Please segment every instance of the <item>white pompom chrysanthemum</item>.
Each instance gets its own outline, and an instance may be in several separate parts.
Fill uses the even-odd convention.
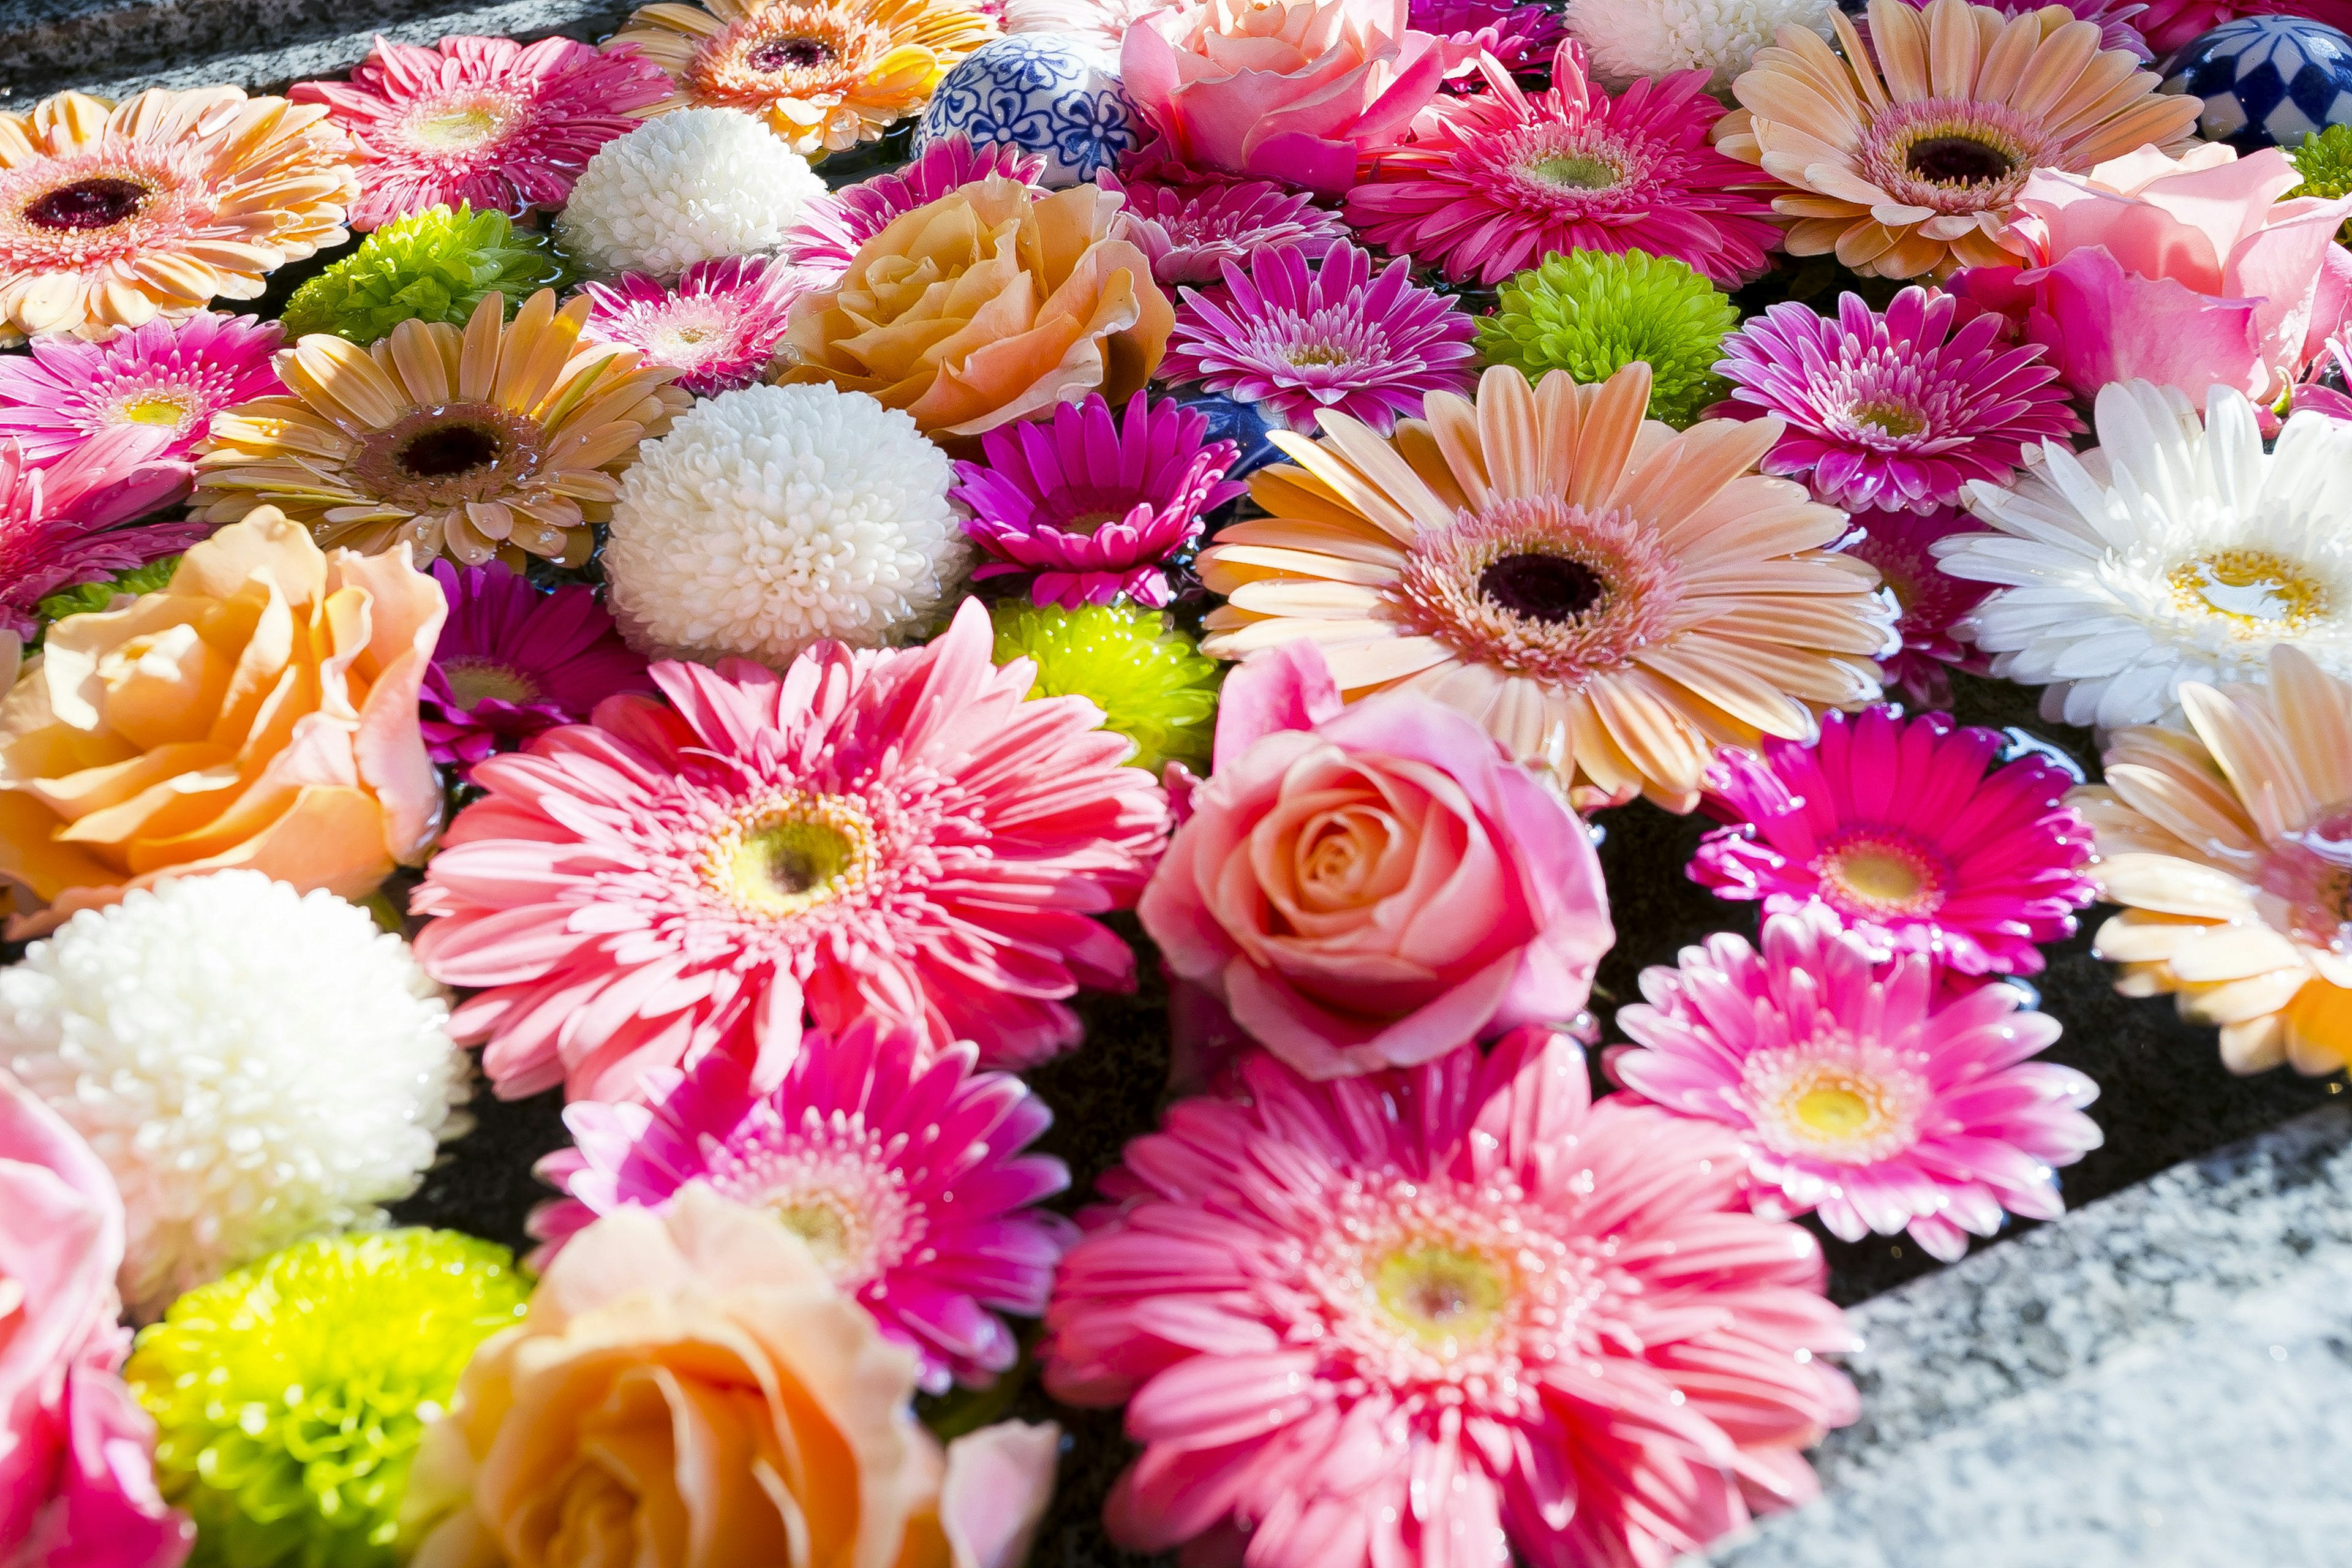
[[[810,165],[750,115],[724,108],[686,108],[662,116],[605,143],[585,165],[556,225],[560,242],[574,261],[606,276],[632,269],[668,279],[698,261],[772,251],[805,203],[827,189]]]
[[[1721,92],[1748,68],[1756,50],[1772,43],[1780,27],[1793,25],[1830,38],[1836,0],[1571,0],[1565,16],[1570,31],[1587,47],[1594,74],[1612,89],[1621,90],[1634,80],[1702,67],[1712,73],[1710,88]]]
[[[751,386],[699,403],[662,438],[645,443],[614,505],[604,563],[613,607],[630,640],[644,650],[704,660],[743,656],[779,668],[819,638],[875,647],[920,629],[962,573],[968,556],[959,515],[947,496],[954,477],[945,455],[919,434],[911,417],[864,395],[814,385]]]
[[[470,1092],[467,1060],[448,1036],[446,1002],[398,937],[382,931],[367,912],[327,892],[301,893],[255,870],[226,870],[130,891],[119,905],[80,912],[0,974],[0,1060],[80,1133],[114,1174],[129,1221],[121,1291],[134,1316],[152,1318],[181,1292],[305,1237],[383,1223],[381,1205],[410,1194],[443,1138],[463,1130],[453,1110]]]

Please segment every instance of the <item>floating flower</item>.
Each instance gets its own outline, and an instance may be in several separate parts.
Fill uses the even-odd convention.
[[[345,241],[344,213],[356,195],[355,149],[319,107],[218,86],[177,93],[156,88],[116,106],[71,91],[44,100],[26,114],[0,113],[0,344],[45,332],[100,341],[159,317],[185,318],[216,298],[257,299],[267,272]]]
[[[1545,5],[1514,0],[1412,0],[1407,18],[1412,28],[1450,40],[1458,49],[1482,51],[1509,72],[1531,72],[1544,69],[1568,32],[1561,16]]]
[[[1532,381],[1555,369],[1567,370],[1578,383],[1600,383],[1635,362],[1648,364],[1651,374],[1649,416],[1679,429],[1688,426],[1728,387],[1712,370],[1725,336],[1738,322],[1739,314],[1727,297],[1682,262],[1635,250],[1618,253],[1580,251],[1551,256],[1503,286],[1496,311],[1477,321],[1477,353],[1490,364],[1516,365]]]
[[[2019,989],[1996,982],[1941,994],[1933,959],[1915,952],[1875,965],[1866,942],[1817,910],[1808,916],[1776,914],[1765,921],[1761,952],[1727,931],[1682,952],[1679,968],[1648,967],[1640,978],[1644,1001],[1620,1008],[1617,1024],[1639,1044],[1607,1053],[1608,1072],[1631,1091],[1684,1115],[1730,1126],[1745,1143],[1754,1207],[1775,1219],[1811,1211],[1842,1240],[1902,1233],[1947,1263],[1966,1254],[1969,1235],[1994,1236],[2009,1213],[2050,1221],[2063,1212],[2052,1167],[2073,1163],[2103,1142],[2100,1129],[2080,1111],[2099,1091],[2084,1074],[2054,1063],[2029,1061],[2060,1037],[2058,1020],[2025,1007]]]
[[[369,56],[351,70],[349,82],[309,80],[289,89],[291,100],[323,104],[368,156],[359,171],[360,195],[350,214],[352,227],[367,231],[440,205],[508,213],[564,205],[579,172],[603,143],[633,129],[646,110],[668,95],[668,78],[655,63],[629,50],[603,51],[572,39],[551,37],[528,45],[499,37],[459,35],[443,37],[438,48],[377,38]]]
[[[468,565],[499,555],[517,566],[530,554],[580,565],[593,552],[592,524],[605,520],[642,437],[659,435],[688,399],[665,384],[668,372],[638,363],[633,350],[579,342],[593,300],[577,296],[559,311],[552,289],[537,292],[506,322],[502,295],[485,296],[463,328],[414,320],[400,322],[384,341],[363,350],[332,335],[308,336],[277,360],[289,395],[260,399],[216,417],[209,449],[199,464],[197,500],[207,520],[222,523],[272,507],[310,527],[320,543],[379,554],[405,542],[422,563],[444,552]]]
[[[293,339],[325,331],[365,348],[386,337],[399,322],[411,319],[463,327],[486,298],[501,294],[510,308],[542,288],[562,286],[567,279],[564,265],[535,231],[516,229],[506,216],[439,206],[389,222],[365,238],[357,249],[303,283],[289,299],[280,323]]]
[[[176,521],[131,526],[187,493],[189,467],[163,455],[173,443],[164,428],[123,426],[91,438],[46,467],[32,463],[15,438],[0,439],[0,631],[29,638],[37,629],[37,607],[45,598],[77,585],[109,580],[113,574],[183,550],[208,531],[201,522]]]
[[[1567,28],[1589,51],[1594,76],[1616,89],[1695,68],[1709,71],[1708,90],[1727,94],[1735,79],[1748,69],[1759,51],[1774,43],[1782,28],[1795,26],[1828,38],[1837,0],[1578,0],[1566,18]]]
[[[1139,391],[1117,425],[1102,397],[1056,407],[1051,423],[1029,421],[992,429],[982,439],[983,463],[957,462],[961,485],[950,494],[971,512],[963,529],[993,560],[974,572],[975,579],[1034,573],[1029,595],[1035,605],[1112,604],[1124,595],[1148,606],[1166,605],[1174,596],[1164,572],[1168,560],[1197,539],[1204,514],[1245,491],[1245,485],[1223,478],[1238,455],[1231,441],[1204,442],[1208,420],[1171,402],[1153,405]]]
[[[1295,431],[1311,431],[1322,410],[1344,413],[1385,435],[1400,416],[1418,416],[1426,394],[1466,389],[1473,382],[1473,321],[1446,297],[1412,283],[1412,259],[1400,256],[1373,275],[1370,253],[1336,239],[1316,253],[1296,245],[1255,252],[1245,275],[1233,261],[1220,263],[1224,288],[1209,293],[1184,288],[1163,376],[1179,384],[1192,383],[1257,405],[1263,416]]]
[[[412,905],[437,918],[418,938],[425,963],[447,984],[488,987],[456,1016],[462,1039],[489,1042],[483,1065],[509,1098],[566,1083],[572,1099],[637,1099],[644,1069],[693,1058],[746,1022],[764,1023],[763,1048],[788,1061],[804,1005],[820,1027],[837,1034],[868,1013],[920,1027],[934,1044],[972,1038],[990,1065],[1027,1065],[1077,1041],[1080,1024],[1064,1001],[1079,987],[1130,984],[1131,952],[1089,915],[1131,903],[1166,830],[1166,800],[1149,775],[1119,765],[1129,742],[1098,728],[1099,710],[1076,699],[1024,700],[1032,672],[992,666],[987,613],[969,601],[943,635],[919,648],[873,653],[816,644],[782,677],[750,665],[656,665],[653,677],[677,710],[626,695],[602,705],[596,724],[549,731],[520,756],[489,758],[473,774],[488,797],[459,813]],[[599,932],[549,941],[593,902]]]
[[[1853,512],[1906,510],[1923,513],[1958,501],[1969,480],[2002,483],[2020,467],[2028,442],[2068,436],[2083,427],[2039,346],[1999,343],[2000,317],[1981,313],[1955,327],[1959,302],[1949,295],[1914,286],[1899,291],[1882,314],[1853,292],[1841,295],[1834,322],[1793,301],[1770,306],[1725,339],[1717,372],[1735,384],[1720,413],[1746,418],[1768,413],[1787,421],[1787,433],[1760,465],[1764,472],[1807,479],[1818,499]]]
[[[926,630],[963,573],[968,552],[950,495],[953,474],[944,455],[919,434],[912,419],[866,396],[821,386],[754,386],[699,403],[624,477],[604,562],[615,615],[637,647],[708,661],[747,657],[780,668],[823,638],[872,647]]]
[[[564,253],[592,271],[609,276],[634,270],[670,279],[696,262],[772,251],[803,209],[826,188],[804,160],[786,151],[751,116],[720,108],[675,110],[604,145],[583,171],[554,227]]]
[[[1675,259],[1728,287],[1762,271],[1780,231],[1753,170],[1711,149],[1706,135],[1724,111],[1706,92],[1706,76],[1694,70],[1637,83],[1615,100],[1588,84],[1580,46],[1563,42],[1553,65],[1551,89],[1530,99],[1499,66],[1486,65],[1489,92],[1454,104],[1430,132],[1383,157],[1348,197],[1348,216],[1368,241],[1460,279],[1496,284],[1556,253],[1638,251]]]
[[[183,458],[207,436],[213,416],[238,403],[282,390],[270,362],[283,337],[279,325],[257,319],[198,312],[175,321],[157,319],[96,346],[64,337],[45,337],[31,342],[29,354],[0,357],[0,440],[16,439],[28,463],[48,464],[118,426],[169,430],[170,441],[156,455],[160,458]]]
[[[653,693],[645,659],[628,649],[593,589],[574,583],[543,593],[498,562],[462,569],[441,560],[431,568],[449,608],[418,699],[422,734],[434,762],[464,769],[500,749],[511,749],[553,725],[584,721],[599,700],[618,691]]]
[[[1178,4],[1181,0],[1004,0],[1004,28],[1007,33],[1044,33],[1062,35],[1116,58],[1126,31],[1143,17]]]
[[[178,1295],[301,1238],[383,1223],[383,1205],[408,1195],[436,1155],[439,1140],[463,1130],[451,1112],[469,1096],[466,1059],[450,1043],[447,1005],[398,937],[381,931],[369,913],[325,891],[304,894],[256,870],[228,869],[131,889],[112,907],[80,911],[0,974],[0,1061],[86,1139],[114,1176],[129,1213],[121,1290],[133,1316],[150,1320]]]
[[[975,181],[999,175],[1034,187],[1046,162],[1044,154],[1026,153],[1009,142],[975,148],[967,137],[956,132],[929,142],[910,163],[876,174],[851,186],[814,197],[802,208],[782,238],[780,254],[811,288],[836,285],[864,245],[898,217]]]
[[[1671,811],[1691,810],[1716,746],[1814,737],[1817,710],[1874,701],[1880,689],[1873,656],[1887,645],[1895,611],[1881,599],[1874,569],[1829,549],[1847,530],[1843,513],[1807,501],[1798,486],[1751,471],[1778,436],[1772,423],[1706,422],[1679,435],[1641,418],[1650,383],[1638,363],[1595,387],[1554,372],[1537,388],[1514,368],[1488,370],[1474,401],[1433,395],[1428,424],[1385,445],[1344,416],[1327,415],[1320,444],[1278,431],[1273,438],[1297,464],[1260,470],[1252,497],[1270,516],[1228,526],[1198,559],[1202,582],[1230,602],[1208,615],[1202,651],[1229,659],[1301,637],[1317,640],[1343,696],[1397,687],[1423,692],[1475,718],[1514,758],[1551,768],[1581,805],[1644,795]]]
[[[782,261],[758,258],[730,258],[697,262],[686,269],[672,289],[642,273],[625,273],[610,285],[591,281],[584,290],[594,302],[582,330],[583,342],[617,343],[636,351],[641,363],[679,372],[674,385],[698,398],[754,384],[761,380],[782,344],[789,304],[798,287],[792,268]]]
[[[2253,409],[2243,395],[2221,384],[2210,390],[2203,425],[2179,391],[2136,381],[2104,388],[2095,407],[2099,448],[2078,458],[2057,442],[2043,442],[2041,461],[2005,489],[1979,482],[1971,487],[1971,506],[1995,531],[1955,536],[1933,547],[1943,572],[1996,587],[1959,625],[1959,633],[1990,657],[1993,675],[2045,689],[2043,716],[2102,729],[2171,719],[2182,682],[2261,681],[2271,646],[2292,642],[2332,674],[2352,675],[2352,499],[2342,481],[2352,457],[2352,428],[2315,412],[2294,415],[2267,453]]]
[[[953,0],[705,0],[702,7],[671,3],[644,6],[605,46],[609,50],[635,47],[668,74],[673,90],[658,110],[689,105],[729,108],[752,114],[795,152],[814,160],[877,139],[894,123],[920,112],[946,71],[998,34],[994,21],[982,9]]]
[[[1223,262],[1245,263],[1260,251],[1295,245],[1319,251],[1349,234],[1347,224],[1303,193],[1290,193],[1267,181],[1186,185],[1143,180],[1122,183],[1115,174],[1104,172],[1096,183],[1126,199],[1120,220],[1124,234],[1150,256],[1157,280],[1168,284],[1217,282]]]
[[[1794,256],[1829,255],[1862,275],[1902,279],[1971,267],[2015,266],[2001,242],[2027,174],[2038,169],[2084,171],[2148,143],[2170,153],[2191,144],[2201,100],[2157,91],[2158,79],[2125,50],[2103,58],[2098,27],[2055,5],[2011,18],[1966,0],[1933,0],[1922,10],[1902,0],[1870,0],[1868,47],[1844,15],[1830,16],[1843,58],[1815,36],[1797,31],[1756,55],[1755,67],[1733,87],[1745,113],[1727,120],[1717,145],[1727,154],[1756,163],[1793,189],[1773,205],[1793,221],[1784,243]]]
[[[337,1568],[392,1568],[410,1464],[425,1426],[452,1398],[461,1372],[481,1341],[521,1320],[530,1289],[506,1248],[451,1231],[405,1229],[304,1241],[179,1298],[162,1321],[142,1331],[125,1374],[161,1431],[156,1460],[163,1492],[194,1515],[208,1561],[230,1563],[332,1563]]]
[[[1223,666],[1199,655],[1194,641],[1157,611],[1128,605],[1089,605],[1068,609],[1004,600],[992,607],[993,658],[1000,666],[1026,658],[1036,672],[1030,698],[1081,696],[1104,711],[1104,728],[1127,737],[1137,748],[1127,763],[1157,776],[1171,760],[1201,768],[1207,761]]]
[[[1517,1031],[1484,1059],[1475,1047],[1370,1079],[1313,1083],[1255,1052],[1237,1069],[1234,1097],[1187,1100],[1129,1152],[1101,1221],[1063,1263],[1042,1352],[1048,1391],[1082,1406],[1127,1404],[1126,1431],[1145,1451],[1111,1493],[1105,1522],[1119,1545],[1153,1553],[1206,1535],[1224,1537],[1263,1568],[1343,1568],[1475,1558],[1554,1563],[1659,1563],[1818,1489],[1800,1451],[1858,1410],[1851,1385],[1819,1355],[1856,1342],[1821,1290],[1825,1272],[1816,1243],[1794,1227],[1743,1213],[1738,1144],[1723,1131],[1616,1098],[1592,1104],[1582,1054],[1566,1034]]]
[[[1954,637],[1954,628],[1991,590],[1989,585],[1951,576],[1934,558],[1933,546],[1953,535],[1980,531],[1980,525],[1965,510],[1943,507],[1928,512],[1871,512],[1860,520],[1861,537],[1843,545],[1844,552],[1874,566],[1902,612],[1895,630],[1903,644],[1902,651],[1879,658],[1887,683],[1925,709],[1949,709],[1952,700],[1949,669],[1989,674],[1983,656]]]

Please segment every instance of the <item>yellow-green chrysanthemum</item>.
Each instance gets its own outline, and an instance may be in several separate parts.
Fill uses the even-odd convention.
[[[1579,384],[1598,384],[1635,361],[1649,364],[1652,377],[1648,415],[1677,428],[1687,427],[1707,405],[1729,394],[1729,384],[1712,371],[1724,338],[1738,322],[1738,310],[1721,290],[1680,261],[1633,250],[1621,253],[1581,251],[1553,255],[1502,286],[1497,310],[1477,321],[1477,350],[1488,363],[1514,365],[1536,381],[1553,369],[1565,369]]]
[[[1157,773],[1171,760],[1200,768],[1208,761],[1222,666],[1199,654],[1193,640],[1171,626],[1163,614],[1130,605],[1088,605],[1074,611],[1011,600],[993,606],[994,659],[1000,665],[1017,656],[1034,660],[1038,675],[1028,697],[1078,695],[1094,701],[1106,714],[1106,728],[1132,739],[1139,749],[1129,763]]]

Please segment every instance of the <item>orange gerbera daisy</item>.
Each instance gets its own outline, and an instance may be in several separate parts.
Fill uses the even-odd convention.
[[[1903,0],[1871,0],[1867,47],[1849,17],[1831,12],[1843,58],[1812,32],[1786,26],[1732,88],[1741,106],[1718,124],[1717,150],[1761,167],[1796,192],[1775,199],[1775,211],[1794,220],[1784,243],[1792,255],[1829,253],[1859,273],[1896,279],[2016,261],[1999,243],[2020,187],[2036,167],[2081,172],[2150,142],[2171,153],[2190,144],[2201,104],[2195,97],[2158,93],[2158,79],[2128,50],[2101,48],[2101,27],[2056,5],[2012,17],[1969,0],[1934,0],[1920,11]]]
[[[100,342],[159,316],[184,319],[215,298],[253,299],[264,293],[264,274],[346,239],[345,209],[357,196],[355,148],[321,105],[297,105],[277,97],[250,98],[232,86],[182,91],[151,89],[120,105],[70,91],[45,100],[25,114],[0,113],[0,344],[37,333],[67,334]]]
[[[954,0],[707,0],[707,7],[664,2],[641,7],[605,47],[634,45],[669,74],[677,90],[652,112],[688,105],[730,107],[761,116],[774,132],[812,161],[877,138],[888,126],[921,110],[947,70],[999,33],[994,19]]]
[[[1819,708],[1865,705],[1881,690],[1874,655],[1891,647],[1895,611],[1870,564],[1828,549],[1848,528],[1843,512],[1809,501],[1801,486],[1753,472],[1782,432],[1780,420],[1704,421],[1683,433],[1645,418],[1650,367],[1637,361],[1599,385],[1580,386],[1557,370],[1534,387],[1516,367],[1489,368],[1472,400],[1437,392],[1386,441],[1349,416],[1324,412],[1319,442],[1278,430],[1270,437],[1297,462],[1260,470],[1251,493],[1269,516],[1228,526],[1198,559],[1201,579],[1230,602],[1207,616],[1203,650],[1229,659],[1298,637],[1316,638],[1349,700],[1396,686],[1423,691],[1476,719],[1519,760],[1550,766],[1581,808],[1643,795],[1675,812],[1692,809],[1714,747],[1815,738]]]

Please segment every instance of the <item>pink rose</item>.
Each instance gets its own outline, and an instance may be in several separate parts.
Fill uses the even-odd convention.
[[[1401,141],[1416,115],[1433,103],[1445,71],[1466,56],[1452,41],[1407,27],[1408,0],[1210,0],[1150,15],[1128,29],[1121,49],[1121,82],[1174,157],[1197,167],[1273,179],[1336,197],[1352,188],[1361,153]]]
[[[1249,1034],[1300,1073],[1318,1079],[1419,1064],[1483,1036],[1528,1023],[1570,1019],[1585,1005],[1596,963],[1613,942],[1601,870],[1583,824],[1470,720],[1418,694],[1388,692],[1344,708],[1318,648],[1302,639],[1252,656],[1225,682],[1213,771],[1138,907],[1172,973],[1213,992]]]
[[[54,1568],[173,1568],[185,1558],[194,1539],[193,1526],[164,1505],[152,1482],[153,1427],[118,1374],[130,1338],[120,1323],[115,1280],[124,1245],[123,1207],[110,1173],[77,1134],[5,1071],[0,1071],[0,1563]]]

